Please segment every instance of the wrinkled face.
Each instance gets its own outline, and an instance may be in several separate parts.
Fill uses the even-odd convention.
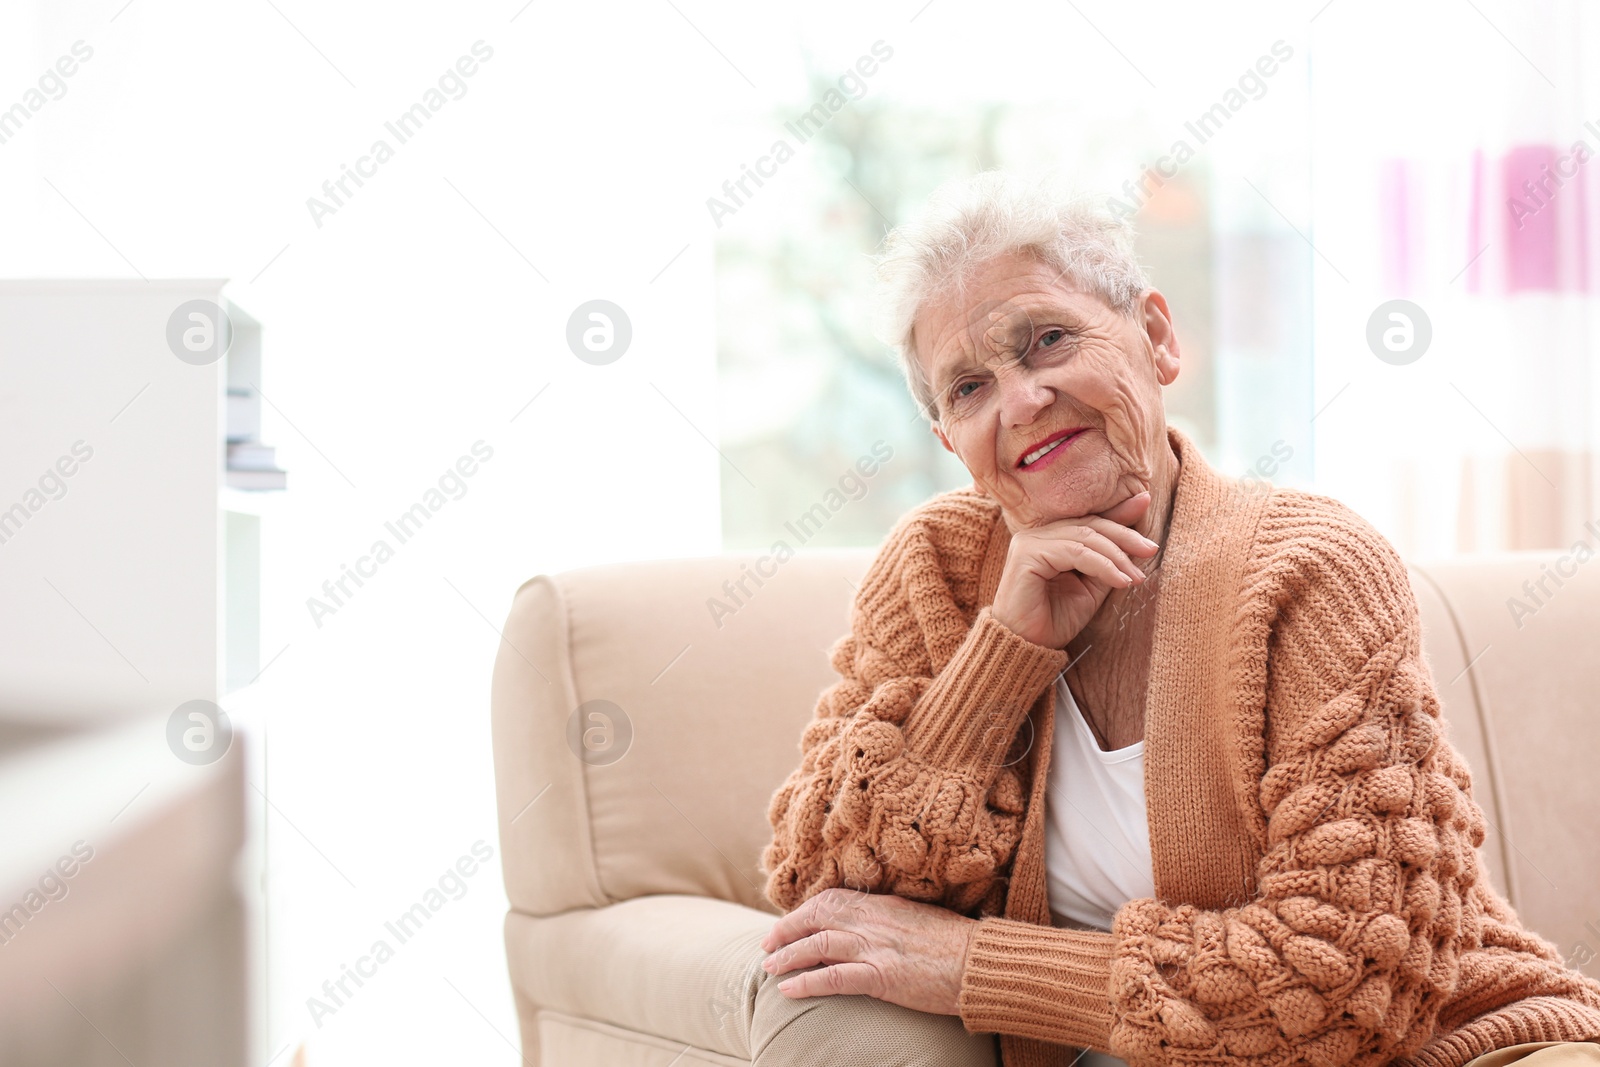
[[[914,350],[930,385],[938,421],[933,430],[962,461],[980,489],[1000,502],[1012,530],[1103,511],[1152,485],[1159,450],[1168,448],[1161,388],[1177,377],[1178,353],[1165,300],[1158,291],[1146,290],[1129,318],[1032,256],[1012,253],[983,263],[963,290],[949,289],[926,304],[913,323]]]

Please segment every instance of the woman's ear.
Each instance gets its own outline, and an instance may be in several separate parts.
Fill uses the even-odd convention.
[[[955,451],[941,427],[937,422],[930,423],[930,428],[933,433],[939,440],[945,449],[955,455]]]
[[[1150,289],[1141,296],[1140,311],[1145,331],[1150,340],[1155,359],[1155,367],[1158,380],[1163,386],[1171,384],[1177,377],[1180,367],[1179,343],[1174,330],[1169,309],[1165,298],[1158,290]]]

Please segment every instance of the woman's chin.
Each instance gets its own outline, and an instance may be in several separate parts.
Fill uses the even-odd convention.
[[[1079,518],[1105,510],[1130,494],[1118,492],[1118,479],[1104,477],[1100,471],[1085,470],[1083,463],[1056,463],[1052,469],[1028,472],[987,485],[978,480],[981,490],[999,502],[1012,530],[1037,527],[1065,519]]]
[[[1107,509],[1120,501],[1114,481],[1109,483],[1082,470],[1064,467],[1049,478],[1041,478],[1039,484],[1028,487],[1026,510],[1038,518],[1034,525],[1091,515]]]
[[[1079,493],[1046,496],[1030,496],[1019,505],[1007,510],[1007,516],[1014,529],[1040,527],[1054,522],[1083,517],[1105,509],[1108,505],[1098,504],[1098,497],[1092,500]]]

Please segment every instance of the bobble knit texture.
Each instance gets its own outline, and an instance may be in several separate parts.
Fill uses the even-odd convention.
[[[990,614],[1009,536],[994,501],[970,488],[936,496],[897,523],[859,588],[848,633],[831,650],[839,681],[824,692],[801,741],[802,761],[770,803],[773,838],[764,855],[768,897],[787,912],[827,888],[847,886],[939,904],[981,919],[963,974],[960,1011],[968,1030],[999,1033],[1006,1067],[1071,1063],[1078,1046],[1114,1053],[1136,1067],[1182,1064],[1457,1067],[1487,1050],[1525,1041],[1600,1038],[1600,984],[1564,966],[1554,946],[1526,929],[1486,877],[1477,852],[1487,831],[1466,764],[1447,740],[1407,572],[1394,550],[1367,522],[1333,499],[1290,489],[1255,490],[1213,471],[1186,436],[1168,429],[1182,466],[1162,573],[1146,720],[1146,790],[1158,898],[1126,902],[1108,933],[1051,928],[1043,862],[1043,814],[1053,715],[1051,685],[1068,656],[1017,637]]]

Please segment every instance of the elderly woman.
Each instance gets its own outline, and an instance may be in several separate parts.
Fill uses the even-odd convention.
[[[892,233],[881,269],[908,382],[940,442],[968,468],[974,485],[934,497],[896,524],[858,590],[849,632],[831,651],[840,680],[825,692],[802,740],[803,760],[771,801],[767,896],[786,913],[765,940],[766,967],[790,999],[857,993],[923,1012],[959,1016],[963,1033],[996,1034],[1005,1067],[1072,1063],[1081,1050],[1132,1064],[1366,1065],[1493,1066],[1520,1056],[1599,1063],[1600,984],[1569,968],[1489,884],[1476,850],[1486,834],[1465,763],[1445,738],[1406,569],[1392,546],[1357,514],[1328,497],[1287,489],[1255,489],[1213,470],[1185,435],[1165,423],[1162,391],[1180,372],[1180,346],[1166,299],[1146,283],[1125,223],[1040,185],[988,173],[940,194],[922,218]]]

